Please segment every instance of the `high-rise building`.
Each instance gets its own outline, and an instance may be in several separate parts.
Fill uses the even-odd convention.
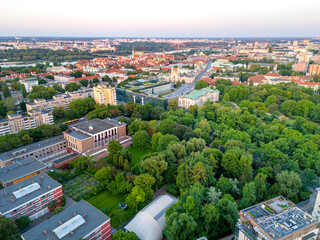
[[[311,64],[309,67],[309,75],[311,76],[320,75],[320,65],[315,64]]]
[[[268,200],[240,211],[240,219],[236,225],[235,240],[251,240],[255,239],[274,240],[316,240],[319,230],[318,225],[319,223],[317,219],[306,212],[299,208],[292,202],[281,196]]]
[[[117,105],[116,94],[116,89],[109,86],[105,85],[100,84],[102,85],[98,85],[93,88],[94,94],[94,99],[97,104],[113,105]]]

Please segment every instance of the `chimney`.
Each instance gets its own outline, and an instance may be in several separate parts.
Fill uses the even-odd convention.
[[[87,224],[85,220],[84,224]]]
[[[74,234],[71,230],[70,233],[72,236]]]
[[[62,222],[61,221],[57,222],[60,224],[58,225],[62,225]]]
[[[75,216],[76,216],[76,213],[72,214]]]
[[[15,202],[14,199],[11,199],[11,202],[14,203]]]
[[[46,229],[45,231],[44,229],[43,234],[47,235]]]
[[[51,186],[48,186],[48,189],[51,189]]]
[[[5,193],[5,197],[9,196],[7,195],[9,194]]]
[[[92,131],[93,130],[93,126],[89,126],[89,131]]]
[[[83,216],[83,218],[87,216],[87,214],[86,212]]]

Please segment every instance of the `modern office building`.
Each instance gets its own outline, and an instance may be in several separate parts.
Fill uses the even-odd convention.
[[[38,225],[30,230],[22,234],[22,240],[38,240],[42,239],[49,240],[57,240],[61,239],[66,240],[75,240],[79,239],[94,240],[111,240],[111,233],[110,218],[101,212],[85,201],[81,199],[81,201],[73,205],[47,220]]]
[[[29,78],[25,78],[20,80],[20,83],[23,84],[24,84],[27,94],[28,93],[32,91],[32,87],[34,86],[38,86],[38,82],[37,78],[33,77]]]
[[[67,141],[62,134],[61,135],[51,138],[38,142],[24,146],[17,149],[11,150],[0,154],[0,167],[4,167],[17,161],[32,157],[34,157],[40,161],[45,163],[51,159],[55,159],[59,156],[65,154],[67,151]]]
[[[100,84],[100,85],[95,86],[93,89],[94,99],[97,104],[113,105],[117,105],[116,92],[115,88],[113,88],[109,86]]]
[[[0,168],[0,183],[3,187],[7,187],[11,185],[19,183],[31,178],[41,173],[43,173],[47,171],[47,166],[33,157],[32,157],[19,161],[17,161],[9,165],[2,168]]]
[[[214,103],[218,101],[219,101],[219,92],[220,91],[209,88],[203,88],[205,89],[198,90],[194,90],[184,96],[179,96],[178,101],[179,108],[180,107],[187,108],[193,105],[203,106],[202,105],[208,100]]]
[[[49,211],[49,202],[56,201],[57,205],[62,203],[61,199],[63,196],[62,185],[47,175],[41,172],[41,174],[16,184],[0,190],[0,216],[2,216],[15,220],[23,216],[28,216],[32,220],[40,217]]]
[[[1,119],[0,122],[0,136],[6,135],[9,134],[13,134],[25,129],[26,130],[35,128],[43,124],[45,124],[52,125],[54,122],[52,113],[48,111],[37,111],[36,110],[29,112],[29,114],[28,115],[16,114],[9,114],[7,118],[8,119]]]
[[[46,110],[51,112],[52,111],[54,107],[64,107],[62,108],[68,109],[69,107],[69,103],[77,99],[83,99],[87,97],[93,97],[93,90],[90,88],[86,89],[83,89],[78,91],[70,92],[53,96],[53,99],[49,100],[41,99],[35,99],[33,103],[26,103],[27,111],[35,110],[33,109],[40,110]]]
[[[126,123],[119,122],[109,119],[94,119],[89,121],[76,124],[71,126],[71,128],[67,130],[64,134],[65,139],[68,141],[68,147],[77,152],[81,153],[85,153],[93,149],[103,146],[107,146],[108,142],[112,140],[117,140],[121,141],[122,138],[126,137]]]
[[[318,228],[319,223],[316,218],[306,212],[295,206],[295,204],[281,196],[280,196],[239,211],[240,213],[240,218],[236,226],[235,237],[236,240],[252,240],[256,239],[273,240],[313,240],[317,239],[319,229]]]

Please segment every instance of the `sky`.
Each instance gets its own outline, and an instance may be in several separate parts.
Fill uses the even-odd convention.
[[[69,37],[197,37],[201,38],[218,37],[314,37],[320,35],[320,0],[226,0],[100,0],[56,0],[52,1],[34,0],[2,0],[0,8],[0,36],[14,36],[14,28],[18,36],[46,36]]]

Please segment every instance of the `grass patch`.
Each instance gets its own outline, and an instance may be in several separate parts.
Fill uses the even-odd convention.
[[[154,151],[149,147],[144,149],[145,150],[140,150],[136,147],[135,146],[131,146],[127,148],[128,150],[132,155],[132,159],[131,163],[133,167],[135,164],[139,164],[143,157],[148,154]]]
[[[111,218],[111,225],[114,229],[119,227],[126,221],[132,217],[136,214],[135,208],[128,207],[126,210],[124,210],[117,208],[119,202],[125,202],[126,196],[128,195],[115,195],[110,192],[106,190],[101,192],[94,196],[93,196],[86,200],[95,207],[106,214],[107,215]],[[147,202],[143,204],[139,204],[138,209],[139,211],[149,203]],[[108,209],[108,211],[103,211],[103,209]]]

